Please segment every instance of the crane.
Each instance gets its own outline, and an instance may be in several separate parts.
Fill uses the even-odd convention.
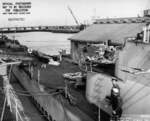
[[[76,24],[79,25],[80,25],[74,14],[72,10],[68,5],[67,7],[74,19]]]

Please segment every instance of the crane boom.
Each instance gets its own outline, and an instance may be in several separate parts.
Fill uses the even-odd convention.
[[[80,25],[78,21],[73,13],[72,9],[68,6],[68,10],[69,10],[74,19],[76,24],[79,25]]]

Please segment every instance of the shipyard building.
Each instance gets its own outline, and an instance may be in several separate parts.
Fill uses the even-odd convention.
[[[149,21],[150,23],[150,10],[145,10],[144,12],[144,16],[142,17],[136,17],[120,18],[116,18],[100,19],[96,19],[93,25],[90,26],[86,28],[86,29],[68,39],[71,40],[71,56],[74,62],[79,63],[80,59],[81,59],[83,54],[85,50],[85,48],[91,50],[91,47],[88,45],[96,45],[104,43],[106,46],[108,43],[114,46],[124,45],[127,39],[131,38],[130,39],[139,37],[142,32],[144,28],[143,28]],[[92,52],[93,52],[96,50],[96,46],[95,46]],[[90,57],[91,53],[91,51],[89,54]]]

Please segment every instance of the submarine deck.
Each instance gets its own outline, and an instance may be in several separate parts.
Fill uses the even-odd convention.
[[[40,79],[39,83],[43,85],[44,85],[45,88],[47,92],[51,91],[51,88],[53,91],[53,89],[57,90],[58,89],[63,89],[65,86],[65,80],[63,76],[64,73],[70,73],[81,72],[81,70],[78,66],[78,65],[71,63],[65,60],[63,60],[60,64],[59,66],[47,65],[46,64],[46,68],[40,68],[42,67],[38,65],[33,67],[33,78],[34,80],[38,80],[38,70],[40,70]],[[68,99],[66,99],[64,95],[62,95],[64,104],[66,108],[67,108],[73,112],[76,113],[76,111],[80,111],[83,112],[94,120],[96,121],[98,118],[98,107],[97,107],[94,105],[89,103],[86,98],[85,95],[85,85],[80,86],[77,88],[73,85],[71,83],[70,88],[70,93],[73,98],[74,100],[75,98],[75,105],[70,104]],[[110,117],[108,116],[110,115],[106,114],[102,109],[101,112],[101,120],[104,121],[108,121]],[[29,68],[25,68],[26,72],[28,69]]]

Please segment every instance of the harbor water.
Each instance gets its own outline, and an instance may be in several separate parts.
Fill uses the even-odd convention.
[[[65,49],[68,54],[70,53],[70,41],[67,39],[73,35],[74,34],[65,34],[59,33],[43,32],[27,32],[25,33],[15,33],[7,34],[7,35],[10,39],[14,39],[19,40],[20,43],[29,47],[30,48],[37,50],[50,55],[55,55],[59,53],[57,52],[62,50],[60,49]]]

